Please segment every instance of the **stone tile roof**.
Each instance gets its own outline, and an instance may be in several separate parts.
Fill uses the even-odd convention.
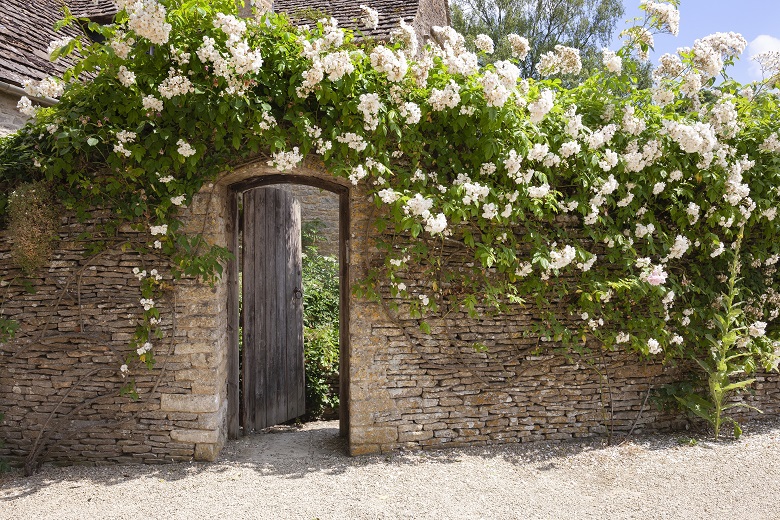
[[[20,85],[26,79],[39,80],[52,75],[61,75],[70,64],[66,59],[50,62],[46,51],[51,41],[78,34],[79,29],[71,27],[55,33],[52,26],[62,18],[61,1],[53,0],[0,0],[0,81]],[[80,0],[83,4],[86,0]]]
[[[73,15],[77,17],[83,17],[95,19],[107,17],[112,17],[117,12],[117,8],[115,4],[112,0],[67,0],[67,3]]]
[[[52,29],[54,23],[62,17],[62,0],[0,0],[0,81],[20,85],[26,79],[39,80],[49,76],[59,76],[71,63],[66,59],[61,59],[50,63],[46,50],[51,41],[78,34],[78,28],[70,27],[56,33]],[[360,28],[358,20],[361,16],[359,5],[364,3],[379,11],[379,26],[374,30],[361,29],[365,35],[383,39],[387,38],[391,30],[398,27],[400,17],[411,24],[419,12],[419,0],[275,0],[274,11],[287,13],[295,23],[311,23],[324,13],[335,17],[343,28]],[[75,16],[102,19],[115,15],[116,7],[112,0],[64,0]]]
[[[294,23],[311,23],[320,17],[323,13],[335,17],[339,22],[340,27],[352,29],[360,29],[365,35],[375,37],[379,39],[386,39],[392,30],[398,27],[400,18],[411,24],[417,15],[419,8],[419,0],[278,0],[274,0],[274,8],[275,12],[286,12]],[[379,12],[379,26],[373,30],[367,30],[361,27],[359,21],[362,15],[360,8],[360,4],[365,4]]]

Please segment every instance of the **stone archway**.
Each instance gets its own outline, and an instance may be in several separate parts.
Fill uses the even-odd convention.
[[[339,334],[340,353],[339,358],[339,392],[340,396],[339,419],[341,436],[349,436],[349,363],[350,347],[349,321],[350,295],[348,250],[350,231],[350,190],[346,185],[334,182],[333,178],[309,174],[312,172],[297,172],[288,174],[268,173],[263,175],[251,176],[228,184],[228,211],[229,247],[234,253],[239,250],[238,200],[243,192],[259,187],[284,184],[311,186],[337,194],[339,201],[338,215],[339,235],[338,246],[340,299]],[[240,430],[240,418],[247,413],[239,396],[239,364],[237,355],[239,338],[238,285],[239,259],[237,253],[227,269],[228,299],[228,328],[230,332],[228,398],[228,434],[232,438],[238,437]]]
[[[340,312],[344,313],[341,343],[344,347],[341,376],[343,382],[340,433],[348,438],[350,454],[374,453],[398,441],[398,429],[387,422],[395,418],[397,407],[387,386],[388,366],[384,359],[387,346],[383,331],[394,331],[394,325],[385,319],[379,304],[351,295],[349,289],[366,276],[366,259],[372,249],[365,244],[372,239],[372,200],[363,186],[351,186],[348,180],[334,177],[316,157],[289,172],[281,173],[258,159],[235,167],[212,184],[204,187],[182,217],[183,231],[200,234],[210,243],[236,252],[238,194],[253,187],[272,184],[287,183],[321,186],[338,192],[348,210],[341,220],[343,278],[345,290]],[[195,428],[172,426],[171,436],[195,445],[195,459],[214,460],[227,439],[240,436],[240,408],[238,378],[238,264],[230,261],[221,277],[213,286],[190,280],[177,283],[176,294],[178,313],[176,352],[183,354],[191,368],[176,371],[176,382],[181,381],[182,388],[164,399],[163,408],[166,413],[197,415]]]

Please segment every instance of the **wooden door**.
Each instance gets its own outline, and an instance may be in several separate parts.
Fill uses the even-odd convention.
[[[301,229],[300,203],[289,192],[273,188],[255,188],[244,193],[243,200],[243,402],[242,413],[245,433],[282,423],[305,414],[305,383],[304,368]]]

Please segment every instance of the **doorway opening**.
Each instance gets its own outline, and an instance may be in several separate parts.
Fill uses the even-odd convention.
[[[230,249],[236,253],[228,268],[229,359],[230,373],[228,389],[228,434],[233,438],[283,423],[328,412],[338,414],[340,436],[347,437],[349,430],[349,270],[347,254],[349,222],[349,192],[347,187],[320,178],[282,175],[270,175],[232,185],[229,200]],[[333,392],[338,396],[338,409],[326,397]],[[336,376],[328,364],[335,363],[338,368]]]

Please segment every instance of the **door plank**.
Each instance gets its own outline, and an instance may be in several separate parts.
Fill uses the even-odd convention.
[[[254,319],[257,312],[251,288],[256,286],[255,266],[252,260],[256,255],[255,219],[251,217],[255,210],[255,198],[252,192],[246,192],[243,198],[245,220],[243,224],[243,245],[242,268],[243,285],[242,289],[243,309],[243,337],[242,354],[243,358],[242,375],[243,387],[242,416],[244,420],[244,432],[248,433],[255,429],[256,418],[255,413],[256,408],[255,391],[255,376],[253,368],[256,364],[254,355],[257,340]]]
[[[349,262],[350,240],[350,196],[348,190],[339,194],[339,271],[340,275],[339,288],[339,382],[339,413],[340,435],[349,439],[350,379],[350,333],[349,326],[350,292],[349,287],[350,279]]]
[[[268,239],[270,265],[267,275],[277,282],[273,290],[266,293],[267,298],[274,303],[269,322],[264,324],[269,332],[269,357],[268,368],[270,376],[269,381],[268,419],[269,425],[278,424],[286,413],[285,390],[281,376],[284,372],[284,336],[285,308],[284,303],[285,279],[283,270],[283,256],[284,252],[283,233],[285,223],[283,218],[282,207],[283,196],[275,191],[272,201],[268,206],[269,211],[268,220],[270,231]]]
[[[268,339],[265,331],[266,317],[270,306],[264,297],[269,285],[263,263],[264,257],[264,250],[268,241],[268,235],[266,219],[261,216],[268,202],[267,192],[263,190],[255,190],[256,204],[251,218],[256,220],[254,237],[255,243],[254,255],[252,261],[256,267],[256,278],[254,284],[250,289],[256,304],[256,312],[253,323],[258,340],[256,344],[255,357],[250,368],[256,374],[255,385],[255,408],[254,413],[257,418],[255,428],[261,429],[267,426],[267,418],[265,402],[268,398],[267,386],[267,359]]]
[[[301,239],[301,214],[299,201],[294,199],[288,207],[287,246],[287,255],[286,276],[288,283],[288,314],[286,336],[288,344],[287,349],[288,378],[287,385],[288,407],[287,416],[292,417],[297,417],[305,414],[305,383],[303,351],[304,347],[303,342],[302,258]]]

